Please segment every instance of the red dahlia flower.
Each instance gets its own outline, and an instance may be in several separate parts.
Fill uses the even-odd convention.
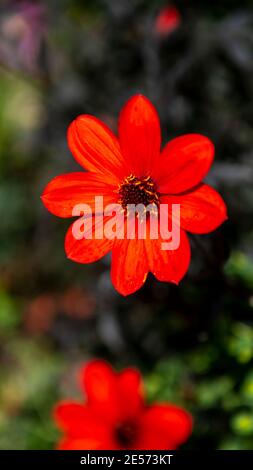
[[[177,406],[169,404],[155,404],[148,406],[144,403],[142,379],[137,369],[128,368],[119,373],[115,373],[108,363],[97,360],[89,362],[80,372],[81,389],[86,393],[86,403],[80,403],[69,401],[60,402],[56,407],[54,413],[54,418],[58,426],[64,431],[65,435],[58,445],[59,450],[124,450],[128,449],[143,450],[173,450],[186,441],[191,433],[192,429],[192,418],[186,411]]]
[[[108,239],[103,232],[101,237],[96,237],[96,232],[101,221],[92,218],[92,234],[83,232],[83,238],[77,239],[73,232],[74,224],[68,230],[65,241],[65,249],[68,258],[79,263],[88,263],[96,261],[112,250],[112,263],[111,276],[114,287],[123,295],[127,295],[137,290],[143,285],[149,271],[159,280],[178,284],[187,271],[190,263],[190,245],[185,231],[202,235],[217,228],[227,218],[225,205],[219,194],[209,186],[201,182],[207,173],[212,163],[214,155],[214,146],[208,138],[197,134],[191,134],[178,137],[169,142],[160,153],[161,135],[159,118],[155,109],[148,99],[140,94],[130,99],[121,112],[118,138],[98,119],[89,115],[80,115],[70,126],[68,132],[68,144],[75,158],[89,172],[80,172],[67,174],[56,177],[46,187],[42,196],[43,203],[49,211],[60,217],[73,217],[73,210],[79,203],[86,203],[96,213],[95,196],[103,196],[104,204],[120,204],[125,217],[123,222],[125,227],[129,215],[125,209],[128,204],[142,203],[145,208],[151,203],[159,210],[162,204],[170,206],[176,204],[180,205],[180,243],[177,249],[163,250],[162,245],[164,240],[159,233],[157,238],[153,240],[147,220],[147,233],[144,240],[139,238]]]

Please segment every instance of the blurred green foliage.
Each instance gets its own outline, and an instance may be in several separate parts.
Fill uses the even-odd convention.
[[[253,263],[251,259],[245,254],[241,252],[234,252],[229,259],[227,263],[224,267],[226,275],[229,279],[234,280],[242,281],[249,289],[253,290]]]

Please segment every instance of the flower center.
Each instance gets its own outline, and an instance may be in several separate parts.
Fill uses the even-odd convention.
[[[116,438],[118,442],[123,449],[126,448],[131,448],[133,445],[137,437],[137,427],[135,423],[130,422],[126,422],[124,423],[119,425],[116,429]]]
[[[125,210],[128,204],[133,204],[135,205],[142,204],[146,206],[153,203],[157,205],[159,204],[159,199],[158,195],[156,191],[156,186],[150,176],[143,178],[138,178],[131,174],[130,176],[126,177],[120,187],[118,192],[120,197],[119,202]]]

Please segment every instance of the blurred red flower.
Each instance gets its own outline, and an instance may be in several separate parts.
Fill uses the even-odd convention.
[[[41,334],[48,331],[52,328],[55,318],[60,314],[76,319],[88,320],[93,316],[96,306],[96,300],[92,293],[74,286],[69,288],[61,294],[57,292],[46,292],[38,296],[29,302],[24,311],[24,324],[29,333],[36,334]]]
[[[54,419],[65,435],[58,445],[59,450],[122,450],[127,449],[152,450],[175,449],[186,441],[192,432],[192,418],[183,408],[170,404],[161,404],[145,405],[142,380],[139,371],[133,368],[124,369],[121,373],[114,372],[110,365],[103,361],[95,360],[87,364],[81,371],[80,375],[81,387],[87,398],[86,403],[81,403],[69,401],[59,402],[54,411]]]
[[[168,35],[176,29],[178,28],[181,22],[181,15],[178,9],[174,6],[167,6],[163,8],[162,8],[158,14],[155,21],[155,31],[159,36],[163,36],[164,37]]]
[[[80,203],[86,203],[96,213],[95,196],[103,196],[104,204],[120,204],[125,213],[125,227],[127,220],[126,205],[143,203],[145,207],[151,203],[157,205],[158,215],[160,204],[176,204],[180,205],[180,243],[177,249],[164,250],[161,244],[165,241],[159,233],[157,239],[153,239],[148,225],[145,239],[136,238],[108,239],[104,234],[99,238],[95,237],[100,219],[92,218],[92,238],[84,229],[83,238],[77,240],[73,233],[73,224],[68,230],[65,241],[65,249],[68,258],[79,263],[88,263],[96,261],[112,250],[112,265],[111,276],[114,287],[124,296],[136,291],[143,285],[150,270],[158,280],[178,284],[187,271],[190,263],[190,245],[185,231],[200,234],[207,233],[217,228],[227,218],[225,203],[217,192],[209,186],[201,182],[209,170],[214,156],[214,146],[208,138],[198,134],[190,134],[178,137],[169,142],[160,153],[161,137],[159,117],[154,107],[148,99],[140,94],[131,98],[122,110],[119,125],[119,139],[114,135],[111,130],[95,117],[88,115],[80,115],[70,126],[68,132],[69,147],[78,163],[89,171],[61,175],[53,179],[47,186],[42,195],[42,201],[48,210],[59,217],[73,217],[73,208]]]

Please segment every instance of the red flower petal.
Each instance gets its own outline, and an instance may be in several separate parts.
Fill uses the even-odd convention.
[[[95,196],[103,196],[104,206],[118,201],[116,195],[117,186],[113,185],[112,180],[104,175],[98,173],[84,172],[77,172],[58,176],[51,181],[46,187],[41,197],[45,206],[50,212],[59,217],[71,217],[73,216],[72,212],[74,207],[79,204],[88,204],[93,212],[95,212]]]
[[[118,450],[117,446],[116,448],[116,443],[109,435],[107,439],[100,439],[97,437],[91,438],[78,438],[80,439],[72,438],[67,438],[62,440],[58,446],[58,450]]]
[[[171,282],[177,284],[184,276],[189,268],[190,258],[191,257],[190,246],[188,239],[184,231],[180,229],[180,244],[177,250],[163,250],[162,247],[164,242],[170,242],[170,240],[165,240],[161,238],[160,233],[158,239],[151,239],[148,236],[145,242],[147,255],[149,267],[149,269],[155,276],[158,280],[162,281]]]
[[[96,222],[96,217],[92,217],[91,224],[91,229],[90,226],[90,220],[88,219],[85,220],[81,219],[78,220],[71,225],[66,235],[65,242],[65,250],[67,257],[73,261],[84,264],[93,262],[98,260],[107,254],[112,248],[113,244],[113,240],[110,240],[104,237],[100,239],[95,237],[95,229],[103,229],[103,223],[110,219],[110,217],[106,217],[98,218]],[[87,227],[83,231],[84,236],[89,238],[76,239],[73,233],[75,233],[75,229],[79,223]]]
[[[171,450],[175,449],[186,441],[192,432],[192,417],[183,409],[173,405],[153,405],[147,409],[141,421],[140,437],[136,447],[139,449],[144,449]]]
[[[166,145],[161,154],[160,159],[156,166],[153,176],[158,185],[159,192],[169,194],[177,194],[192,188],[201,182],[208,172],[214,157],[214,147],[212,143],[207,137],[196,134],[189,134],[174,139]]]
[[[117,377],[111,366],[105,362],[100,360],[95,360],[88,363],[83,369],[80,374],[81,380],[81,386],[87,394],[87,404],[94,413],[94,414],[109,423],[113,423],[118,419],[120,407],[119,406],[119,399],[117,385]]]
[[[122,240],[116,239],[113,246],[112,255],[112,259],[111,276],[113,285],[118,292],[125,296],[135,292],[144,284],[148,273],[148,264],[145,249],[144,240],[132,239],[125,239]]]
[[[110,175],[116,183],[125,176],[124,169],[124,161],[120,149],[119,143],[117,139],[108,127],[95,117],[88,115],[81,115],[70,124],[68,131],[68,143],[71,151],[78,163],[88,170],[94,172],[99,172]]]
[[[58,403],[54,410],[54,419],[59,427],[66,431],[70,431],[73,429],[77,429],[90,418],[90,413],[88,409],[82,404],[71,401],[63,401]]]
[[[119,394],[122,406],[123,414],[126,420],[135,417],[142,409],[144,405],[144,392],[142,379],[140,374],[138,370],[131,368],[127,368],[122,371],[118,376],[118,380]]]
[[[161,141],[160,121],[156,110],[148,99],[141,95],[138,95],[131,98],[124,107],[120,115],[119,130],[119,137],[121,149],[129,168],[130,173],[140,177],[150,175],[155,159],[159,157]]]
[[[163,196],[161,199],[161,203],[172,204],[180,204],[180,219],[181,227],[186,230],[193,233],[202,234],[211,232],[224,222],[227,218],[226,206],[219,193],[209,186],[204,184],[201,184],[194,190],[181,195],[173,196]]]
[[[105,442],[112,439],[112,428],[102,420],[100,416],[96,416],[88,407],[78,403],[63,401],[56,406],[54,412],[54,418],[56,423],[66,434],[67,438],[63,439],[60,444],[60,448],[65,448],[65,446],[77,446],[77,441],[81,442],[83,447],[85,440],[95,447],[99,446]]]

